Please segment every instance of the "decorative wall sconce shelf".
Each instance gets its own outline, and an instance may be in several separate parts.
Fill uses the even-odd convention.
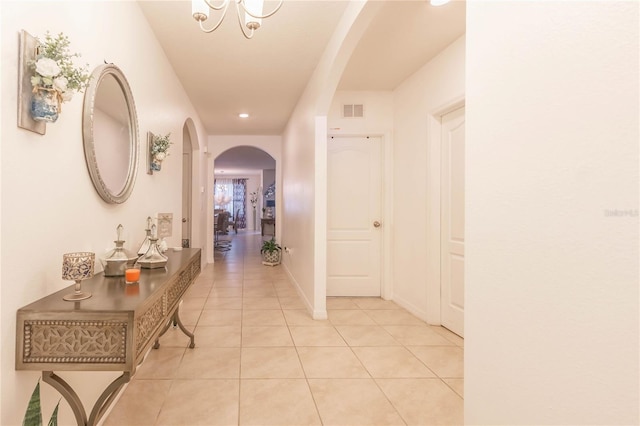
[[[18,79],[18,86],[19,90],[18,97],[18,127],[43,135],[46,133],[46,122],[33,120],[30,114],[30,101],[33,88],[30,79],[29,62],[35,60],[38,43],[37,39],[24,30],[20,31],[20,39]]]

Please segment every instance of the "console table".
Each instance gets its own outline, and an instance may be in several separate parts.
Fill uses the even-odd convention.
[[[184,294],[201,271],[201,254],[199,248],[188,248],[180,251],[169,250],[165,253],[168,257],[167,268],[151,269],[142,269],[139,284],[126,284],[123,277],[105,277],[102,273],[82,282],[82,289],[92,293],[92,297],[78,302],[63,301],[62,297],[72,289],[73,285],[19,309],[17,313],[16,356],[16,370],[41,370],[43,380],[58,390],[71,406],[79,426],[96,425],[122,387],[128,382],[150,347],[159,348],[158,338],[167,331],[171,324],[177,325],[191,339],[190,348],[195,346],[194,335],[185,328],[179,318],[178,308]],[[89,418],[77,394],[67,382],[52,371],[123,371],[122,375],[109,384],[94,405]]]
[[[275,218],[261,218],[261,235],[264,236],[265,232],[265,225],[269,225],[273,226],[273,234],[272,234],[275,238],[275,226],[276,226],[275,222]]]

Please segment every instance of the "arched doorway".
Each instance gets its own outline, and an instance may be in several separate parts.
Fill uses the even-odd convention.
[[[211,180],[210,203],[211,211],[209,217],[211,221],[211,247],[215,247],[216,232],[263,233],[276,236],[280,197],[280,171],[277,166],[279,153],[280,138],[276,137],[275,144],[270,144],[273,149],[269,149],[254,143],[243,144],[240,137],[237,143],[212,153],[212,159],[209,176]],[[227,227],[225,223],[218,224],[217,219],[220,212],[231,217],[231,226]],[[208,257],[208,262],[214,262],[214,255]]]

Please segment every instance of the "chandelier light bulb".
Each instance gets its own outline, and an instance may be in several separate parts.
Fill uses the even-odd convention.
[[[200,28],[203,32],[210,33],[216,30],[222,23],[225,17],[231,1],[235,3],[238,21],[242,32],[245,38],[250,39],[254,36],[254,31],[261,27],[262,20],[275,14],[279,10],[282,5],[284,0],[280,0],[278,4],[273,11],[263,14],[264,0],[222,0],[219,4],[213,4],[214,0],[192,0],[192,16],[198,23]],[[220,17],[215,25],[209,28],[204,27],[204,23],[209,17],[210,9],[220,13]]]

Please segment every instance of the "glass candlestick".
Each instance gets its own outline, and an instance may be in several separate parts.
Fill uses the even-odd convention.
[[[63,299],[67,301],[79,301],[91,297],[91,293],[81,291],[81,281],[90,278],[94,275],[95,253],[89,252],[75,252],[63,254],[62,280],[75,280],[75,285],[74,292],[63,296]]]

